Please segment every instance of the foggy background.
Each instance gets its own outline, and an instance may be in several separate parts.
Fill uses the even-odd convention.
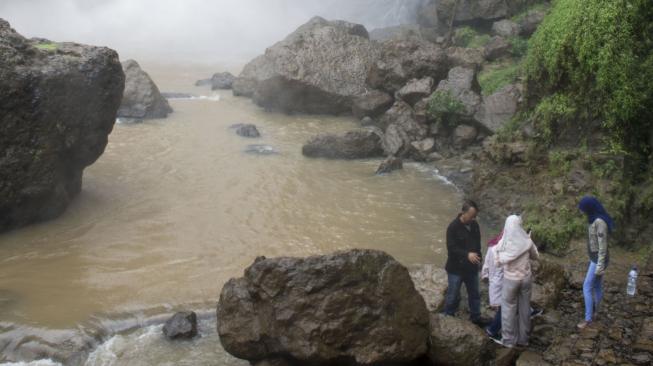
[[[265,48],[282,39],[288,34],[316,14],[329,19],[343,19],[364,24],[370,30],[376,28],[410,22],[415,15],[417,5],[421,0],[0,0],[0,17],[10,22],[13,28],[26,37],[41,37],[56,41],[69,41],[111,47],[119,52],[122,60],[129,58],[160,62],[177,62],[242,64],[264,52]]]

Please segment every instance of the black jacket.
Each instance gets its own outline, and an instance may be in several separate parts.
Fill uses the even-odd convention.
[[[480,269],[480,265],[475,265],[468,260],[468,253],[475,252],[481,257],[481,242],[480,229],[478,223],[474,220],[470,225],[470,231],[460,220],[460,215],[450,223],[447,229],[447,250],[448,256],[445,269],[449,272],[457,275],[476,274]]]

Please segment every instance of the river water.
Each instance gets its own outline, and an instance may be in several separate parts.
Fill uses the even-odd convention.
[[[404,170],[385,176],[373,175],[380,160],[342,161],[313,160],[302,157],[301,145],[316,132],[338,132],[357,127],[353,118],[278,114],[263,111],[244,98],[234,98],[229,91],[211,92],[207,87],[194,87],[194,80],[210,76],[218,67],[164,66],[142,63],[163,91],[190,92],[206,98],[171,100],[175,112],[169,118],[131,125],[116,124],[104,155],[85,171],[83,191],[61,218],[0,235],[0,362],[67,357],[77,349],[86,350],[68,363],[94,365],[247,365],[222,351],[215,329],[214,308],[224,281],[239,275],[258,256],[306,256],[350,248],[372,248],[386,251],[405,264],[432,263],[443,265],[445,255],[444,230],[457,211],[461,198],[456,189],[439,178],[431,166],[407,163]],[[184,309],[200,311],[202,337],[190,342],[168,343],[161,334],[161,324],[170,313]],[[263,137],[255,140],[238,137],[229,126],[236,123],[256,123]],[[249,144],[267,144],[277,153],[266,155],[246,153]]]

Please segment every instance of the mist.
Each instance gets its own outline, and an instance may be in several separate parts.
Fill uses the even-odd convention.
[[[71,0],[0,0],[0,17],[10,22],[17,31],[27,37],[41,37],[56,41],[69,41],[110,47],[118,51],[122,59],[131,58],[160,62],[180,62],[241,64],[261,53],[269,46],[278,41],[317,14],[328,19],[343,19],[364,24],[368,29],[399,24],[410,21],[420,0]]]

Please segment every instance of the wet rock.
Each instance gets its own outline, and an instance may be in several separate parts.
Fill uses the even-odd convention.
[[[413,106],[419,101],[429,96],[433,90],[434,84],[434,80],[430,77],[419,79],[413,79],[409,81],[406,85],[397,92],[397,97],[408,103],[409,105]]]
[[[253,145],[248,145],[244,151],[246,153],[257,155],[277,155],[278,151],[273,147],[268,145],[256,144],[251,144]]]
[[[103,153],[114,125],[124,86],[124,75],[116,52],[107,48],[68,43],[53,43],[45,40],[29,41],[11,28],[8,22],[0,20],[0,159],[0,232],[56,217],[64,212],[71,200],[81,191],[83,170],[97,160]]]
[[[305,144],[302,149],[302,155],[313,158],[342,159],[361,159],[379,157],[383,156],[383,150],[381,146],[381,138],[378,131],[368,129],[350,131],[344,134],[321,134],[314,137]]]
[[[264,55],[258,57],[247,64],[233,85],[234,95],[251,96],[257,104],[267,109],[290,112],[300,112],[322,114],[342,114],[351,112],[354,97],[361,95],[366,91],[365,81],[372,62],[378,58],[378,47],[370,41],[366,30],[362,25],[339,21],[328,21],[319,17],[315,17],[292,33],[282,41],[268,48]]]
[[[122,103],[118,111],[118,117],[127,118],[145,119],[166,118],[169,113],[173,112],[167,100],[161,94],[157,86],[146,72],[142,70],[138,63],[133,60],[128,60],[121,63],[126,77]]]
[[[489,61],[494,61],[503,58],[511,56],[511,52],[512,48],[511,44],[506,41],[503,37],[495,36],[490,39],[490,40],[484,47],[484,54],[485,58]]]
[[[416,289],[424,299],[428,310],[431,313],[437,313],[443,308],[448,282],[447,274],[445,270],[434,265],[428,264],[423,265],[414,265],[409,268],[409,272]]]
[[[427,137],[428,130],[426,126],[417,122],[414,118],[411,107],[399,100],[381,120],[390,122],[383,136],[382,143],[383,149],[386,155],[391,155],[399,157],[407,157],[411,151],[413,142],[422,140]],[[398,118],[390,118],[393,115]]]
[[[475,117],[477,121],[490,131],[494,133],[498,131],[508,122],[514,117],[522,98],[522,90],[521,85],[513,84],[504,87],[490,96],[485,97]]]
[[[403,169],[403,160],[392,156],[390,156],[383,161],[378,168],[375,175],[379,175],[388,174],[392,172],[392,171],[399,170]]]
[[[225,89],[232,89],[234,83],[236,78],[235,76],[228,72],[224,72],[220,73],[217,73],[212,76],[211,81],[211,86],[212,90]]]
[[[169,339],[190,339],[194,337],[198,334],[197,327],[197,315],[193,312],[178,312],[166,322],[163,328],[163,334]]]
[[[459,125],[454,129],[453,138],[454,146],[458,148],[465,148],[471,144],[475,141],[478,134],[478,130],[475,127],[467,125]]]
[[[243,124],[234,129],[236,130],[236,134],[242,137],[253,138],[257,138],[261,136],[257,128],[254,124]]]
[[[445,52],[439,47],[429,42],[410,40],[393,40],[382,43],[380,47],[380,55],[376,58],[368,74],[367,83],[374,88],[382,90],[392,94],[404,86],[410,80],[431,77],[436,83],[445,77],[449,66],[449,61]]]
[[[451,47],[446,49],[447,56],[452,67],[461,67],[469,69],[476,69],[480,67],[485,61],[485,56],[483,50],[479,48]]]
[[[520,34],[522,30],[520,25],[508,19],[504,19],[493,23],[492,28],[492,33],[498,36],[507,38],[516,36]]]
[[[411,362],[426,353],[429,330],[427,310],[423,300],[414,288],[407,269],[383,252],[368,250],[352,250],[329,255],[304,258],[287,258],[259,259],[245,271],[244,277],[229,280],[223,288],[217,308],[218,332],[225,350],[235,356],[246,360],[262,360],[272,358],[290,358],[301,364],[378,364]]]
[[[476,78],[476,70],[460,67],[454,67],[449,71],[447,79],[441,81],[437,87],[436,92],[448,92],[452,97],[461,102],[464,107],[461,117],[465,119],[472,119],[477,112],[481,105],[480,86]]]
[[[385,112],[393,105],[394,101],[393,97],[384,92],[376,90],[372,90],[354,98],[352,109],[354,116],[360,119],[366,117],[376,118]]]
[[[470,322],[454,317],[448,316],[441,314],[431,314],[430,319],[431,328],[430,335],[430,345],[428,354],[431,361],[437,364],[447,365],[474,366],[483,364],[485,360],[489,358],[490,354],[490,341],[486,334],[478,327]]]

